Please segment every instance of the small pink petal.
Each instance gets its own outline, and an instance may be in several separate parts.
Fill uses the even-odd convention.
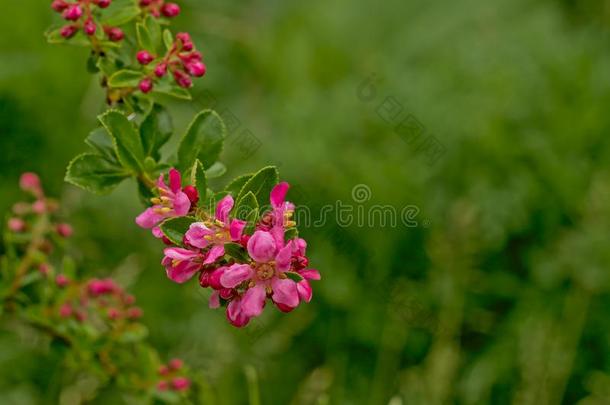
[[[274,187],[271,192],[270,197],[270,201],[273,207],[278,207],[284,203],[287,192],[289,188],[289,184],[286,182],[281,182]]]
[[[186,242],[195,247],[204,248],[208,246],[210,242],[204,238],[205,236],[210,235],[215,232],[208,228],[201,222],[196,222],[191,224],[185,235]]]
[[[306,251],[307,243],[304,239],[300,238],[295,238],[290,242],[293,248],[293,254],[304,256],[306,255]]]
[[[231,195],[227,195],[222,199],[218,202],[215,215],[216,219],[217,219],[226,224],[228,221],[229,214],[234,205],[234,200]]]
[[[225,252],[224,246],[222,245],[214,245],[210,250],[207,255],[205,260],[204,260],[203,264],[209,264],[215,262],[218,258],[223,256]]]
[[[169,248],[164,248],[164,255],[172,259],[181,260],[190,260],[198,256],[200,254],[195,251],[182,248],[173,247]]]
[[[255,317],[259,316],[262,312],[265,303],[266,293],[264,285],[259,284],[247,290],[244,296],[243,294],[241,307],[244,315],[248,317]]]
[[[183,261],[175,266],[166,267],[166,271],[168,278],[177,283],[183,283],[191,279],[202,267],[198,264],[187,261]]]
[[[226,269],[223,273],[220,278],[220,282],[223,287],[228,288],[233,288],[243,282],[252,278],[253,274],[253,270],[249,265],[245,264],[234,264]]]
[[[273,237],[269,232],[261,231],[256,231],[248,241],[247,246],[248,253],[255,261],[263,263],[267,262],[273,259],[276,253],[276,243]]]
[[[237,327],[243,327],[248,323],[250,318],[244,315],[241,309],[241,299],[234,299],[228,304],[226,313],[228,319],[231,324]]]
[[[158,207],[154,206],[148,208],[136,218],[136,222],[140,227],[148,229],[152,228],[164,219],[165,217],[155,212],[154,209]]]
[[[169,170],[169,182],[170,188],[172,192],[177,193],[181,188],[181,176],[179,171],[173,168]]]
[[[289,279],[283,279],[275,278],[271,281],[273,292],[272,298],[275,302],[286,305],[290,307],[294,307],[298,306],[299,302],[299,297],[296,284],[293,280]]]
[[[156,226],[152,228],[152,233],[155,238],[159,239],[163,238],[164,235],[160,227]]]
[[[247,222],[242,220],[235,219],[231,221],[230,228],[230,236],[232,241],[240,241],[243,233],[243,231],[247,224]]]
[[[209,299],[209,308],[214,309],[219,308],[220,306],[220,295],[218,291],[213,291]]]
[[[298,282],[297,283],[297,291],[300,298],[302,300],[308,303],[311,301],[312,295],[312,289],[310,283],[306,280],[302,280]]]
[[[320,280],[321,276],[318,270],[314,269],[306,269],[299,272],[299,273],[303,278],[311,280]]]
[[[286,271],[290,269],[291,262],[292,256],[292,247],[289,245],[287,245],[279,251],[275,258],[276,266],[279,271]]]
[[[181,191],[178,191],[175,196],[173,202],[173,207],[176,216],[183,216],[187,214],[190,210],[191,202],[187,194]]]
[[[295,309],[294,307],[290,307],[286,305],[278,303],[275,303],[276,307],[281,311],[285,313],[288,313],[294,310]]]

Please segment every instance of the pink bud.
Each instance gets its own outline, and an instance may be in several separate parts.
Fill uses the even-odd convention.
[[[152,1],[153,0],[140,0],[139,4],[141,5],[139,6],[145,7],[151,5]]]
[[[25,230],[26,226],[25,222],[22,219],[18,218],[10,218],[7,224],[9,229],[13,232],[21,232]]]
[[[66,303],[60,307],[60,309],[59,313],[61,317],[66,318],[70,317],[72,314],[72,308],[70,304]]]
[[[173,3],[168,3],[163,5],[161,9],[161,13],[166,17],[171,18],[177,16],[180,12],[180,8],[177,4]]]
[[[157,385],[157,389],[160,391],[167,391],[169,387],[167,381],[160,381]]]
[[[111,41],[116,42],[120,41],[124,38],[124,34],[122,30],[120,28],[116,27],[112,27],[110,28],[106,28],[105,31],[107,35],[107,36]]]
[[[98,0],[97,2],[97,6],[101,8],[106,8],[111,4],[111,0]]]
[[[147,51],[145,50],[139,50],[141,51],[137,52],[136,57],[139,63],[143,65],[147,65],[148,64],[154,60],[154,56]]]
[[[188,378],[182,377],[177,377],[173,379],[171,383],[174,390],[181,391],[187,390],[190,386],[190,381]]]
[[[141,80],[139,84],[139,89],[144,93],[149,93],[153,88],[153,83],[151,79],[149,78],[145,78]]]
[[[50,271],[50,267],[49,264],[45,263],[41,263],[38,268],[39,272],[44,276],[46,276],[48,275]]]
[[[127,310],[127,314],[128,318],[133,319],[138,319],[142,317],[143,313],[142,309],[138,307],[132,307]]]
[[[79,4],[71,4],[66,8],[62,14],[63,18],[70,21],[75,21],[79,19],[82,15],[82,10]]]
[[[65,10],[69,5],[66,1],[62,0],[54,0],[51,5],[51,8],[56,11],[59,12],[61,12]]]
[[[167,72],[167,64],[165,63],[160,63],[155,67],[154,71],[155,75],[160,78],[164,76]]]
[[[252,235],[243,234],[239,242],[244,248],[247,248],[247,244],[251,236]]]
[[[176,358],[169,360],[169,367],[174,370],[178,370],[182,368],[183,364],[183,361],[180,359]]]
[[[120,317],[120,313],[118,309],[114,308],[110,308],[107,310],[107,314],[110,319],[114,320],[119,318]]]
[[[188,88],[192,87],[192,81],[188,76],[187,74],[179,70],[176,70],[172,73],[174,74],[174,78],[176,82],[179,86],[184,88]]]
[[[158,374],[162,375],[167,375],[169,372],[169,368],[165,365],[161,365],[158,370]]]
[[[182,32],[184,33],[180,33],[176,34],[176,37],[180,43],[183,51],[190,51],[193,49],[193,45],[189,34]]]
[[[68,285],[70,281],[69,281],[68,277],[63,274],[58,274],[55,279],[56,285],[61,288],[62,288]]]
[[[119,286],[110,278],[104,279],[91,279],[88,284],[88,290],[89,294],[93,296],[97,296],[105,294],[109,294],[119,290]]]
[[[136,300],[135,296],[132,295],[128,295],[124,297],[124,304],[129,305],[133,305],[136,301]]]
[[[36,200],[32,205],[32,209],[35,213],[40,214],[42,214],[46,212],[47,208],[45,201],[41,200]]]
[[[72,37],[76,34],[78,29],[73,25],[66,25],[60,29],[60,35],[64,38],[68,39]]]
[[[86,320],[88,317],[88,315],[84,310],[80,309],[75,311],[75,315],[78,321],[82,322]]]
[[[190,185],[184,187],[182,191],[186,194],[190,201],[192,205],[194,205],[198,203],[199,197],[198,191],[194,186]]]
[[[83,31],[86,32],[84,33],[90,36],[95,34],[97,27],[95,23],[94,23],[92,19],[87,19],[83,27]]]
[[[22,190],[36,193],[40,192],[41,188],[41,183],[39,178],[37,174],[30,172],[26,172],[21,175],[19,184]]]
[[[70,237],[73,233],[73,229],[72,229],[71,225],[70,225],[66,223],[59,223],[61,224],[57,224],[56,229],[57,233],[61,236],[65,238],[66,238]]]
[[[198,77],[202,77],[206,72],[206,67],[204,63],[197,61],[195,61],[190,63],[185,66],[188,72],[193,76]]]

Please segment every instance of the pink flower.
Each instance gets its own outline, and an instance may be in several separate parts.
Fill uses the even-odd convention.
[[[204,265],[211,264],[224,254],[224,248],[221,246],[214,246],[204,251],[187,249],[175,247],[167,248],[164,251],[165,256],[162,261],[162,265],[165,267],[168,278],[177,283],[184,283],[193,277],[197,272],[201,270]]]
[[[151,199],[154,205],[148,208],[136,218],[136,223],[143,228],[153,228],[160,222],[167,218],[183,216],[189,212],[191,205],[189,198],[181,189],[181,176],[178,170],[172,168],[169,172],[169,186],[165,183],[163,174],[160,176],[157,183],[157,187],[160,197]]]
[[[21,232],[25,230],[26,226],[26,224],[22,219],[18,218],[10,218],[8,221],[8,228],[13,232]]]
[[[186,242],[192,246],[203,249],[212,246],[219,247],[220,256],[224,255],[224,244],[232,242],[239,242],[241,238],[246,225],[246,221],[230,218],[230,213],[234,205],[233,196],[227,195],[217,205],[215,215],[212,219],[202,222],[198,222],[191,224],[185,235]]]
[[[177,377],[172,380],[171,384],[173,389],[179,391],[183,391],[187,390],[190,386],[190,381],[188,378],[184,377]]]
[[[297,307],[300,301],[296,282],[287,277],[285,273],[291,269],[292,248],[291,243],[283,247],[274,236],[269,232],[259,230],[255,232],[249,240],[247,246],[248,253],[253,260],[250,264],[235,264],[225,269],[219,280],[224,288],[235,288],[243,284],[247,288],[241,298],[232,300],[227,309],[227,315],[230,321],[236,326],[242,326],[244,319],[259,316],[262,312],[267,295],[277,304],[289,308]]]
[[[70,237],[73,233],[73,229],[70,224],[65,223],[61,223],[56,225],[56,230],[59,235],[65,238],[66,238]]]

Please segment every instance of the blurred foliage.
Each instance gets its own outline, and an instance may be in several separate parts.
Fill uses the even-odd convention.
[[[310,243],[311,262],[324,276],[314,287],[314,300],[289,315],[270,311],[245,330],[234,330],[218,312],[207,310],[207,298],[195,282],[183,287],[166,280],[157,243],[132,223],[140,208],[133,196],[135,185],[123,185],[113,196],[93,197],[61,182],[69,157],[84,151],[82,142],[102,107],[102,95],[84,72],[87,55],[80,50],[46,45],[42,33],[51,20],[51,12],[35,0],[4,3],[0,22],[6,35],[0,36],[0,209],[4,212],[15,199],[14,185],[21,170],[39,171],[53,194],[62,193],[76,230],[74,245],[90,270],[102,276],[134,253],[143,271],[134,287],[153,341],[163,357],[179,356],[206,375],[218,403],[246,403],[253,369],[257,371],[262,403],[413,404],[504,404],[607,403],[610,399],[609,253],[607,236],[610,228],[610,47],[607,1],[464,0],[460,2],[390,1],[182,1],[184,12],[174,24],[189,30],[206,56],[208,74],[194,89],[197,107],[184,102],[173,107],[179,132],[195,110],[213,105],[222,113],[227,108],[262,145],[253,152],[229,141],[223,159],[231,167],[226,179],[271,163],[279,166],[283,177],[300,191],[288,197],[314,211],[337,200],[352,203],[351,189],[365,183],[373,193],[365,205],[419,206],[418,227],[339,227],[334,221],[300,230]],[[0,404],[54,403],[45,395],[54,385],[45,372],[55,361],[10,334],[3,334],[0,349]],[[387,97],[393,97],[445,146],[446,153],[432,166],[376,112]],[[373,74],[377,92],[369,102],[358,97],[358,87]]]

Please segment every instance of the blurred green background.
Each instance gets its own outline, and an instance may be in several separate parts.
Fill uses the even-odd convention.
[[[323,280],[314,284],[314,301],[287,315],[267,307],[264,316],[242,331],[228,325],[222,312],[207,309],[207,294],[194,281],[183,287],[168,281],[160,264],[161,246],[132,221],[141,209],[131,184],[106,197],[92,196],[63,183],[64,170],[70,158],[86,149],[83,140],[104,107],[97,83],[85,72],[86,50],[45,44],[42,34],[53,18],[46,1],[2,1],[0,48],[0,212],[6,212],[18,197],[17,176],[26,169],[41,173],[50,194],[61,196],[77,232],[72,245],[84,268],[97,274],[142,270],[132,287],[144,309],[151,340],[164,356],[180,356],[207,376],[222,405],[247,402],[244,364],[257,369],[263,404],[610,404],[610,120],[610,1],[547,0],[379,1],[181,0],[184,11],[175,22],[174,29],[192,32],[207,61],[208,74],[195,85],[195,102],[172,105],[180,133],[196,110],[214,104],[221,113],[227,108],[256,139],[257,149],[229,140],[223,159],[230,171],[217,184],[270,163],[280,166],[281,176],[295,187],[291,198],[315,211],[337,201],[354,204],[351,190],[360,183],[371,191],[366,202],[354,205],[368,210],[372,205],[417,206],[416,226],[341,226],[335,221],[300,229],[308,240],[311,264],[322,272]],[[54,403],[45,396],[53,361],[4,336],[0,348],[0,403]],[[407,115],[415,117],[445,152],[435,162],[395,127]],[[389,97],[401,114],[386,122]]]

